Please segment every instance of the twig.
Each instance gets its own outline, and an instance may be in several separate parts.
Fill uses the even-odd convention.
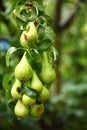
[[[80,9],[80,5],[79,2],[74,5],[74,9],[72,13],[71,12],[67,19],[62,21],[63,20],[60,21],[59,26],[59,30],[61,31],[65,29],[71,25],[72,21],[73,21],[77,11]]]
[[[56,7],[54,14],[54,27],[53,27],[55,32],[57,32],[59,29],[59,24],[61,17],[61,10],[63,2],[63,0],[57,0]]]

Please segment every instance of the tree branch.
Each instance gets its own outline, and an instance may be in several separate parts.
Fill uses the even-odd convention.
[[[70,26],[75,16],[77,11],[80,9],[80,5],[79,2],[74,5],[74,9],[72,13],[71,12],[67,19],[62,21],[63,20],[60,21],[59,26],[59,30],[61,31],[65,29]]]
[[[54,23],[53,27],[55,32],[58,32],[59,28],[59,24],[61,17],[61,9],[63,2],[63,0],[57,0],[56,7],[54,15]]]

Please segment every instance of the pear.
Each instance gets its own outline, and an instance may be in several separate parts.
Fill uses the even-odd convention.
[[[22,97],[21,88],[22,83],[17,79],[16,80],[13,85],[11,89],[11,93],[12,97],[16,99],[20,99]]]
[[[32,41],[37,39],[37,30],[33,22],[29,22],[29,25],[28,23],[27,28],[29,28],[29,32],[28,30],[27,35],[28,41]]]
[[[48,89],[45,87],[44,86],[41,92],[38,97],[38,101],[40,102],[44,102],[48,100],[50,95]]]
[[[26,53],[24,53],[24,55],[22,57],[21,61],[16,65],[14,73],[15,73],[15,77],[21,81],[25,81],[29,80],[32,76],[33,71],[31,66],[28,62],[26,57]]]
[[[33,71],[33,75],[31,81],[31,88],[37,91],[38,93],[42,91],[43,87],[43,85],[35,71]]]
[[[42,104],[33,104],[35,105],[31,105],[30,108],[30,116],[33,117],[38,117],[42,115],[44,111],[44,105]]]
[[[27,96],[25,93],[22,97],[22,101],[24,104],[30,106],[28,105],[32,105],[35,104],[36,100],[36,98],[31,98],[33,97]]]
[[[28,46],[28,40],[27,36],[28,38],[27,33],[26,31],[23,31],[20,37],[20,42],[21,46],[25,47],[24,48]]]
[[[42,66],[41,72],[40,75],[41,78],[44,83],[48,84],[52,83],[55,79],[56,78],[56,74],[53,68],[52,67],[51,63],[49,61],[47,51],[44,51],[43,53]]]
[[[29,109],[25,106],[21,100],[18,100],[15,106],[14,111],[17,117],[22,118],[27,116],[29,112]]]

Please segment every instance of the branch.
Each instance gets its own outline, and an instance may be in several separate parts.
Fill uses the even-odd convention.
[[[63,2],[63,0],[57,0],[56,7],[54,14],[54,23],[53,27],[55,32],[58,32],[59,28],[59,24],[61,17],[61,10]]]
[[[68,27],[69,27],[73,20],[75,16],[77,11],[80,9],[80,5],[79,2],[74,5],[74,9],[72,13],[70,13],[70,14],[66,20],[62,21],[60,21],[59,26],[59,30],[61,31],[67,28]]]

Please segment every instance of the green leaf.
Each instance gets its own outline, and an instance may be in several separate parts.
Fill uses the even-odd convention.
[[[14,111],[14,108],[16,104],[17,100],[16,100],[12,98],[12,99],[9,100],[8,103],[9,108],[13,111]]]
[[[3,85],[4,90],[8,89],[8,88],[11,84],[12,79],[12,75],[10,74],[6,74],[3,79],[2,85]]]
[[[58,53],[57,49],[53,46],[52,45],[49,51],[50,57],[51,60],[56,61],[58,57]]]
[[[16,47],[10,47],[7,52],[6,55],[6,66],[9,67],[9,60],[11,55],[17,50]]]
[[[54,43],[54,42],[56,38],[56,36],[53,30],[50,26],[46,26],[45,28],[45,32],[46,34],[53,43]]]
[[[47,50],[52,44],[52,42],[48,39],[41,41],[41,44],[39,44],[38,50],[43,51]]]
[[[34,2],[33,6],[37,9],[35,10],[38,10],[42,12],[44,11],[44,9],[42,5],[41,4],[41,0],[38,2],[34,1],[33,4]]]
[[[17,6],[17,8],[15,9],[17,17],[18,18],[22,21],[25,22],[27,22],[27,20],[26,16],[22,14],[21,16],[20,12],[20,8],[24,8],[24,6],[20,5],[22,6]]]
[[[25,94],[33,98],[36,98],[37,96],[37,92],[34,90],[26,86],[23,86],[22,89]]]
[[[11,88],[14,81],[13,76],[12,74],[9,74],[4,76],[2,84],[3,84],[3,87],[5,91],[5,96],[7,103],[11,98]]]
[[[35,50],[27,51],[26,56],[26,57],[28,61],[31,65],[33,69],[38,71],[39,72],[41,68],[41,59],[40,55],[37,50],[33,49]]]

